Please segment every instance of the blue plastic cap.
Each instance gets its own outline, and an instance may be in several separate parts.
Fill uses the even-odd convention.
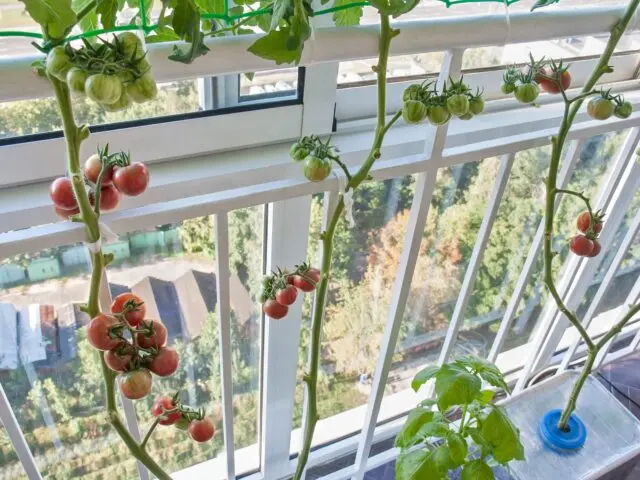
[[[539,424],[538,433],[546,446],[560,453],[569,453],[582,447],[586,440],[587,434],[587,430],[585,425],[577,415],[572,414],[569,420],[568,427],[568,431],[560,430],[557,425],[560,419],[562,412],[559,408],[546,412]]]

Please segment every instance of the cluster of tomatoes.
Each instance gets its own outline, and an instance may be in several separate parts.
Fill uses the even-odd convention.
[[[570,88],[572,80],[568,67],[563,65],[562,60],[558,63],[552,60],[548,61],[544,59],[537,61],[531,55],[529,64],[522,70],[514,66],[508,68],[503,77],[502,91],[506,94],[513,93],[519,102],[527,104],[533,103],[538,97],[541,90],[550,94],[559,94]],[[592,119],[605,120],[613,116],[623,119],[629,118],[633,110],[632,104],[624,99],[621,95],[612,96],[609,91],[601,91],[599,95],[594,96],[588,103],[587,112]]]
[[[89,191],[89,199],[93,207],[98,199],[100,212],[105,212],[115,209],[118,205],[122,194],[129,196],[137,196],[145,191],[149,183],[149,172],[144,163],[131,163],[128,155],[121,152],[109,155],[107,146],[96,154],[91,155],[86,161],[83,168],[85,186]],[[79,213],[79,207],[73,191],[72,180],[67,177],[59,177],[50,184],[50,196],[53,202],[56,213],[63,218],[68,218]]]
[[[145,320],[146,309],[141,298],[132,293],[123,293],[113,300],[110,313],[101,313],[94,317],[88,325],[87,338],[93,347],[103,352],[104,363],[111,369],[119,374],[121,392],[127,398],[135,400],[143,398],[150,393],[152,385],[152,373],[161,377],[168,377],[177,370],[179,362],[178,354],[174,348],[167,346],[167,329],[159,320]],[[203,412],[194,410],[179,403],[176,394],[175,398],[159,397],[153,407],[152,412],[155,417],[162,417],[159,423],[163,425],[177,424],[178,428],[187,429],[195,441],[208,441],[215,432],[212,420],[204,416]]]
[[[570,241],[570,250],[577,255],[584,257],[595,257],[601,252],[601,246],[598,241],[598,237],[603,227],[603,220],[604,214],[598,211],[592,214],[588,211],[584,211],[578,216],[576,224],[578,229],[581,233],[574,236]]]
[[[316,135],[302,137],[290,147],[289,155],[294,161],[302,164],[304,174],[307,179],[314,182],[322,181],[328,177],[332,170],[332,162],[339,161],[338,151],[335,147],[330,145],[330,138],[324,142]]]
[[[66,83],[71,91],[78,94],[84,94],[108,111],[117,111],[127,108],[132,102],[143,103],[154,99],[157,94],[157,85],[150,71],[150,65],[146,59],[143,46],[138,36],[130,32],[124,32],[114,37],[112,42],[101,40],[101,44],[92,44],[85,40],[81,48],[75,49],[68,44],[52,48],[47,55],[45,63],[47,76],[48,75]]]
[[[288,313],[289,306],[296,302],[298,293],[298,289],[305,293],[313,292],[318,282],[320,281],[321,273],[318,269],[310,267],[308,264],[304,263],[296,266],[294,272],[284,272],[279,270],[269,275],[264,277],[259,297],[260,301],[263,305],[263,310],[266,315],[273,319],[283,319]]]
[[[484,111],[485,103],[479,90],[473,94],[462,78],[457,82],[450,79],[450,83],[445,82],[441,93],[438,92],[433,83],[412,84],[403,91],[403,105],[402,114],[405,122],[411,124],[418,124],[426,119],[434,125],[445,125],[453,116],[463,120],[469,120]]]

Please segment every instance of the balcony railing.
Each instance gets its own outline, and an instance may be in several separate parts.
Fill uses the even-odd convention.
[[[283,478],[292,474],[300,444],[304,402],[299,379],[304,368],[311,301],[297,301],[284,321],[265,321],[256,300],[261,273],[309,260],[318,264],[318,234],[337,201],[339,182],[335,175],[320,183],[308,183],[287,156],[290,141],[302,134],[332,134],[346,164],[355,169],[369,148],[375,92],[368,85],[338,87],[338,62],[375,56],[375,28],[368,26],[344,29],[320,27],[305,52],[304,86],[297,99],[260,108],[103,127],[92,135],[86,153],[103,143],[130,150],[135,159],[151,163],[152,185],[148,193],[102,219],[120,238],[109,246],[116,259],[102,286],[102,306],[124,289],[142,293],[153,316],[162,319],[183,359],[177,378],[161,382],[163,390],[181,388],[190,402],[218,411],[220,433],[207,449],[184,443],[180,432],[163,428],[149,446],[176,478]],[[363,478],[364,472],[393,458],[397,451],[384,447],[418,399],[409,386],[411,376],[421,367],[470,351],[496,362],[518,391],[527,388],[531,379],[550,365],[564,369],[581,358],[583,348],[541,286],[542,182],[549,160],[548,139],[560,123],[561,105],[544,96],[538,109],[516,105],[499,94],[500,69],[484,68],[464,74],[470,84],[485,87],[490,100],[482,117],[441,127],[399,125],[391,130],[370,181],[355,198],[356,229],[340,231],[324,336],[319,422],[309,463],[311,470],[343,456],[346,460],[324,479]],[[14,138],[0,144],[0,161],[5,167],[0,182],[0,287],[0,421],[0,477],[107,476],[149,479],[148,471],[128,458],[100,415],[103,402],[96,360],[83,338],[85,319],[76,306],[84,298],[88,265],[82,225],[54,222],[45,181],[62,173],[63,143],[54,132],[44,137]],[[564,156],[559,182],[588,192],[608,219],[600,238],[604,254],[586,261],[568,255],[561,236],[571,232],[578,207],[566,201],[558,203],[561,294],[570,308],[580,311],[591,334],[604,333],[616,312],[639,299],[640,164],[634,159],[640,136],[640,112],[627,119],[595,122],[579,114]],[[399,35],[393,55],[444,52],[438,76],[460,76],[467,48],[602,34],[621,16],[621,7],[511,14],[509,25],[501,15],[416,21],[398,26],[416,35]],[[185,71],[166,61],[167,45],[152,45],[151,58],[157,78],[165,81],[274,68],[245,51],[251,37],[215,39],[211,54]],[[29,74],[31,57],[0,62],[0,102],[48,96],[48,86]],[[605,79],[640,107],[637,74],[640,52],[631,49],[614,56],[615,73]],[[631,323],[598,360],[599,365],[634,350],[640,345],[639,323]],[[135,437],[150,420],[147,404],[121,399],[128,427]],[[581,86],[596,57],[574,59],[575,87]],[[397,109],[407,78],[399,78],[389,89],[389,114]]]

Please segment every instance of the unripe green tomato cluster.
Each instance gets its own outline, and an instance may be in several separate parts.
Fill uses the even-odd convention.
[[[114,74],[94,72],[88,72],[80,66],[74,65],[65,48],[61,46],[54,47],[47,55],[46,64],[46,70],[48,75],[66,83],[71,91],[78,94],[84,94],[110,112],[122,110],[130,106],[132,102],[141,103],[153,100],[157,95],[157,85],[150,72],[150,65],[144,58],[144,50],[139,38],[131,32],[124,32],[117,36],[120,47],[120,54],[130,61],[135,63],[137,67],[144,74],[137,76],[128,70],[122,70]]]
[[[332,170],[332,157],[338,158],[338,154],[334,148],[321,142],[319,138],[315,136],[306,136],[301,138],[291,146],[289,153],[290,157],[297,163],[301,163],[305,177],[310,181],[317,182],[325,180],[330,174]]]

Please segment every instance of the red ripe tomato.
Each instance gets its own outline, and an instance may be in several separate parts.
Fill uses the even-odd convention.
[[[74,215],[76,215],[80,212],[79,207],[75,207],[75,208],[70,210],[66,210],[54,205],[54,209],[57,214],[62,218],[67,219]]]
[[[50,186],[50,196],[54,204],[61,209],[66,210],[72,210],[78,208],[77,202],[74,195],[71,180],[65,177],[60,177],[53,181]]]
[[[100,173],[102,168],[102,165],[98,154],[92,154],[86,161],[84,165],[84,175],[91,183],[96,184]],[[113,165],[106,170],[101,182],[103,186],[108,185],[112,182],[113,174]]]
[[[589,229],[591,222],[591,216],[588,211],[584,211],[578,216],[577,221],[577,227],[581,232],[586,233]],[[594,224],[593,229],[594,233],[600,233],[603,227],[603,223],[599,221]]]
[[[601,245],[597,240],[593,240],[593,249],[589,257],[596,257],[601,251]]]
[[[165,377],[172,375],[177,370],[179,362],[179,358],[176,350],[170,347],[164,347],[159,349],[157,354],[153,358],[149,365],[149,370],[158,376]]]
[[[279,304],[287,306],[291,305],[296,302],[297,294],[297,289],[292,285],[288,285],[288,286],[277,291],[275,295],[275,299]]]
[[[146,313],[146,309],[141,298],[132,293],[127,292],[119,295],[114,299],[111,305],[111,313],[122,313],[127,306],[135,307],[135,309],[128,311],[125,315],[125,319],[134,327],[139,325],[144,319]]]
[[[134,355],[130,353],[121,354],[117,353],[117,349],[112,350],[104,351],[104,360],[108,367],[112,370],[116,372],[121,373],[126,372],[129,368],[131,361],[134,357]]]
[[[167,336],[167,329],[160,321],[154,320],[147,320],[142,322],[142,326],[149,326],[152,328],[152,332],[149,336],[145,333],[138,333],[136,338],[137,338],[138,345],[144,348],[149,348],[153,347],[158,348],[166,346]]]
[[[100,204],[100,211],[109,211],[115,209],[118,205],[120,200],[121,194],[113,185],[109,185],[101,187]]]
[[[143,398],[150,393],[152,382],[152,374],[146,369],[139,369],[123,374],[122,376],[122,380],[120,384],[120,388],[124,396],[127,398],[135,400]]]
[[[215,432],[215,428],[213,422],[210,418],[206,417],[201,420],[193,420],[190,424],[188,428],[189,434],[194,441],[199,442],[205,442],[209,440],[214,436]]]
[[[288,312],[288,307],[279,303],[273,299],[268,299],[263,305],[263,310],[266,315],[275,320],[284,318]]]
[[[165,419],[159,421],[159,425],[172,425],[182,417],[182,413],[178,411],[172,413],[166,414],[163,412],[175,409],[176,405],[173,401],[173,399],[167,396],[159,396],[155,401],[151,409],[151,413],[156,417],[164,415]]]
[[[542,90],[548,93],[553,94],[557,94],[561,92],[559,85],[555,82],[551,80],[546,78],[542,78],[542,75],[547,75],[545,76],[556,78],[554,72],[544,69],[542,69],[539,74],[535,76],[535,80],[540,86]],[[568,70],[564,70],[563,72],[559,74],[559,81],[561,82],[563,90],[566,90],[570,87],[572,78]]]
[[[306,272],[306,276],[310,278],[316,283],[320,282],[321,273],[319,269],[315,268],[308,268],[310,269]]]
[[[120,336],[114,336],[112,332],[113,328],[122,324],[116,317],[100,313],[92,319],[88,326],[87,337],[92,346],[100,350],[110,350],[114,349],[121,344],[125,340]]]
[[[573,253],[577,255],[586,257],[590,256],[594,248],[594,242],[585,236],[583,235],[576,235],[571,239],[570,243],[570,247]]]
[[[149,182],[149,173],[147,167],[142,163],[134,163],[124,167],[120,167],[116,169],[113,178],[113,182],[118,190],[128,196],[137,196],[145,191]]]
[[[301,290],[306,293],[311,292],[315,290],[315,285],[300,275],[293,275],[293,285]]]

